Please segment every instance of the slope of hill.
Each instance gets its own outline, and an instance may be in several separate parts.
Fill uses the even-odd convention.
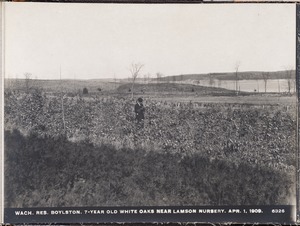
[[[201,74],[187,74],[168,76],[153,79],[153,80],[166,81],[171,81],[176,82],[174,81],[195,80],[207,80],[211,79],[228,80],[236,80],[236,78],[240,80],[244,80],[261,79],[265,76],[269,79],[288,79],[295,78],[295,70],[287,70],[287,71],[265,72],[260,71],[238,72],[237,77],[236,77],[236,73],[234,72],[215,73]]]
[[[202,86],[189,84],[166,83],[156,83],[142,84],[138,83],[134,85],[134,91],[140,93],[138,92],[147,93],[157,92],[160,93],[170,93],[168,94],[177,93],[196,93],[202,95],[231,95],[235,94],[235,91],[230,90],[221,88],[209,87]],[[120,85],[117,89],[118,92],[123,93],[129,93],[131,89],[131,85],[132,84],[128,83],[126,84]]]
[[[118,82],[114,82],[108,79],[102,79],[104,80],[99,79],[85,80],[46,80],[30,79],[28,82],[24,79],[5,79],[5,88],[9,88],[15,90],[26,90],[26,87],[31,88],[39,88],[45,91],[50,92],[70,92],[74,93],[83,90],[83,88],[87,88],[89,92],[99,92],[99,90],[106,91],[112,90],[116,88],[119,84]]]

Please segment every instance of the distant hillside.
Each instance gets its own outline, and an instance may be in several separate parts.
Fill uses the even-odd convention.
[[[89,92],[99,92],[99,90],[105,91],[114,90],[119,86],[119,82],[112,82],[112,80],[108,79],[79,80],[44,80],[30,79],[28,82],[28,86],[31,88],[39,88],[49,92],[77,92],[83,89],[83,88],[87,88]],[[5,79],[5,88],[9,88],[17,90],[26,90],[26,79]]]
[[[232,95],[236,92],[234,91],[221,88],[209,87],[202,86],[189,84],[165,83],[156,83],[142,84],[138,83],[134,85],[134,92],[137,93],[151,93],[155,92],[164,93],[170,93],[168,94],[175,93],[196,93],[202,95]],[[129,93],[131,89],[131,84],[126,84],[121,85],[117,88],[117,92],[124,93]]]
[[[176,82],[174,81],[195,80],[207,80],[211,79],[226,80],[236,80],[236,73],[234,72],[230,72],[226,73],[219,73],[197,74],[186,74],[162,77],[157,79],[158,78],[152,79],[154,80]],[[295,78],[295,70],[291,70],[293,71],[286,71],[266,72],[258,71],[240,72],[239,71],[237,75],[239,80],[250,80],[263,79],[263,73],[267,73],[268,79],[286,79],[291,78],[289,77]]]

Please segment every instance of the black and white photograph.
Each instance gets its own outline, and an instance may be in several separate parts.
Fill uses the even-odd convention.
[[[296,4],[129,4],[23,3],[5,2],[3,14],[4,128],[4,210],[12,210],[16,218],[4,217],[8,223],[18,223],[18,217],[37,217],[56,215],[78,214],[78,223],[84,213],[92,215],[93,208],[107,207],[114,223],[113,213],[123,214],[120,208],[126,207],[130,213],[145,214],[150,217],[143,221],[151,222],[151,214],[159,213],[157,206],[164,213],[200,214],[202,210],[213,213],[211,207],[238,206],[256,206],[256,209],[219,209],[216,214],[229,214],[233,211],[243,219],[243,214],[253,214],[253,220],[264,212],[258,206],[283,206],[296,207],[297,131],[296,46]],[[285,209],[275,208],[270,212],[276,214],[276,223]],[[95,221],[102,222],[103,211],[99,209],[94,214],[99,214]],[[142,209],[130,212],[130,207]],[[55,212],[46,208],[61,208]],[[34,222],[47,223],[42,218]],[[168,207],[179,208],[178,212],[172,210]],[[89,208],[76,211],[74,208]],[[117,220],[122,222],[122,216]]]

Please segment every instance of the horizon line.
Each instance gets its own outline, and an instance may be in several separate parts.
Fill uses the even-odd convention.
[[[80,81],[97,80],[129,80],[127,79],[132,77],[125,77],[119,78],[115,77],[97,78],[86,78],[88,79],[82,78],[64,78],[60,79],[56,78],[55,79],[49,78],[38,78],[36,75],[35,77],[37,78],[30,78],[30,80],[46,80],[55,81],[76,80]],[[198,73],[191,73],[185,74],[167,75],[163,75],[163,73],[161,78],[180,76],[193,75],[200,75],[219,74],[227,74],[236,73],[236,71],[232,71],[228,72],[218,72]],[[249,71],[238,71],[238,73],[253,73],[268,72],[272,73],[281,72],[292,71],[296,71],[296,69],[286,69],[286,70],[266,71],[257,71],[253,70]],[[6,77],[4,76],[4,79],[11,79],[24,80],[27,78],[11,77],[10,76]],[[143,75],[141,75],[141,76],[136,79],[144,79]],[[155,76],[154,78],[153,76],[148,78],[154,79],[158,78]]]

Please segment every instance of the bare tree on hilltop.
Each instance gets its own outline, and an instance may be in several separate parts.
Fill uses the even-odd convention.
[[[140,71],[144,65],[140,63],[132,63],[130,66],[129,70],[131,74],[132,82],[131,89],[131,93],[132,95],[131,96],[133,100],[134,90],[134,84],[136,80],[136,79],[139,75]]]
[[[238,86],[238,81],[239,79],[238,74],[239,68],[241,63],[238,61],[237,63],[236,61],[235,68],[235,81],[236,79],[235,84],[235,88],[236,94],[237,96],[239,91]]]
[[[31,84],[32,74],[27,72],[24,74],[25,78],[25,85],[26,91],[28,94]]]
[[[215,82],[214,81],[213,75],[210,73],[209,76],[209,83],[210,87],[213,87]]]
[[[156,75],[157,79],[157,83],[159,83],[160,82],[163,75],[161,74],[163,73],[157,72]]]
[[[267,84],[268,80],[270,77],[270,76],[269,72],[263,72],[262,75],[263,81],[264,79],[265,93],[267,92]]]
[[[294,71],[292,66],[288,66],[290,67],[286,67],[286,77],[288,85],[288,93],[291,94],[293,86],[295,90],[295,71]]]

